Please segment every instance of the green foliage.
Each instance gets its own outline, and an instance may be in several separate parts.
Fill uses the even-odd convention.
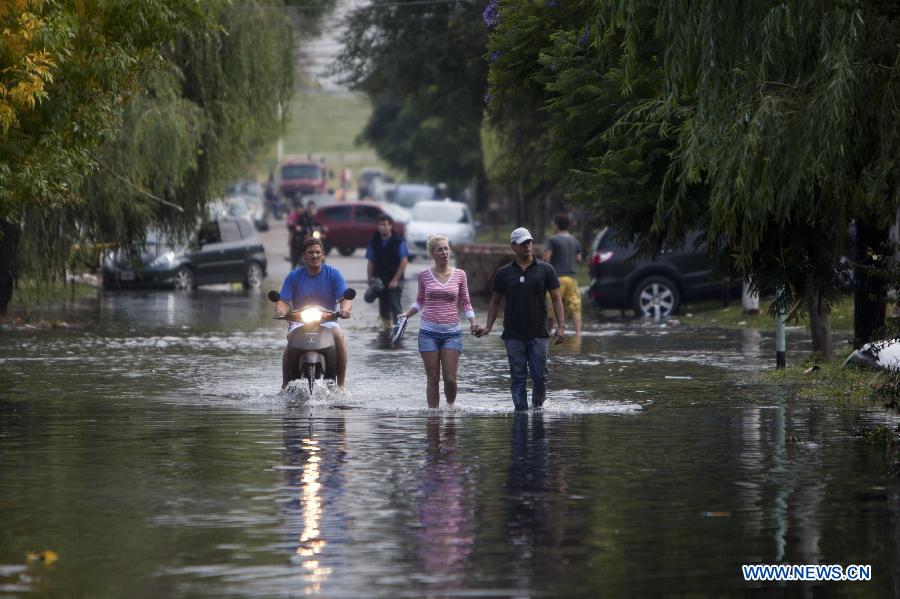
[[[345,49],[339,57],[339,69],[352,90],[364,92],[372,102],[373,112],[360,138],[393,166],[406,171],[411,177],[446,182],[452,186],[462,186],[483,174],[480,140],[486,73],[483,57],[486,35],[480,19],[481,6],[473,2],[423,4],[412,0],[402,0],[390,6],[365,6],[351,12]]]
[[[878,425],[871,430],[863,432],[863,442],[867,445],[879,447],[888,447],[892,445],[894,441],[894,435],[892,430],[888,427],[882,425]]]
[[[24,105],[13,120],[6,121],[0,144],[0,218],[20,219],[27,212],[56,211],[79,200],[78,189],[93,164],[91,151],[119,127],[123,108],[139,89],[139,81],[143,73],[159,61],[158,48],[181,31],[206,31],[207,20],[200,4],[191,0],[125,0],[113,3],[96,0],[29,2],[24,15],[27,19],[17,21],[39,23],[29,38],[30,49],[41,48],[50,66],[40,90],[35,92],[36,102]],[[18,78],[14,48],[0,43],[0,83],[6,88]],[[11,17],[14,23],[4,22],[4,26],[17,27],[15,10]],[[4,10],[3,17],[12,14]]]
[[[72,201],[49,210],[28,210],[21,250],[26,271],[36,276],[51,277],[65,265],[70,246],[81,239],[120,244],[140,243],[148,226],[155,225],[176,233],[185,233],[205,211],[208,201],[221,193],[228,182],[246,172],[248,162],[262,144],[269,141],[283,125],[279,107],[288,105],[293,83],[292,32],[279,3],[261,0],[237,5],[214,2],[203,3],[204,19],[211,26],[195,30],[183,29],[158,46],[154,60],[144,67],[127,104],[117,108],[114,127],[104,134],[102,143],[83,147],[84,161],[96,167],[84,171],[72,193]]]

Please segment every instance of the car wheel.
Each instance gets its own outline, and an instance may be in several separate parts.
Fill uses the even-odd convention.
[[[252,262],[247,266],[246,276],[243,285],[245,289],[257,289],[261,287],[264,276],[262,268],[258,262]]]
[[[409,263],[410,263],[414,262],[415,258],[415,256],[411,254],[407,256],[408,262]]]
[[[350,256],[355,252],[356,248],[348,246],[338,246],[338,252],[343,256]]]
[[[181,266],[176,272],[174,278],[174,286],[176,290],[192,290],[195,286],[195,279],[194,274],[191,268],[187,266]]]
[[[632,295],[632,306],[637,317],[651,318],[658,319],[676,314],[680,304],[680,296],[676,285],[671,279],[661,276],[651,276],[640,281]]]
[[[326,257],[330,252],[333,246],[327,239],[323,242],[323,252]]]

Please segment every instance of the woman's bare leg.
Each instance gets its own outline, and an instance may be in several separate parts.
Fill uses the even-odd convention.
[[[439,352],[441,369],[443,377],[445,398],[448,405],[453,405],[456,399],[458,387],[457,382],[457,374],[460,352],[452,349],[441,349]]]
[[[440,359],[438,351],[431,351],[427,352],[420,352],[425,367],[427,382],[426,395],[429,408],[435,408],[439,407],[439,391],[440,369]]]

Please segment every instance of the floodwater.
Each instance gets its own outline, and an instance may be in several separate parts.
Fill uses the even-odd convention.
[[[753,383],[751,374],[773,362],[773,339],[754,331],[701,330],[624,321],[589,322],[583,339],[552,349],[549,402],[541,413],[512,414],[503,344],[496,334],[481,340],[465,337],[457,408],[427,411],[413,322],[400,348],[391,351],[380,342],[375,307],[357,300],[352,320],[343,323],[351,344],[347,394],[320,387],[313,392],[278,392],[285,324],[274,321],[264,294],[220,287],[184,294],[161,291],[107,294],[68,306],[62,317],[77,325],[67,330],[0,332],[0,596],[324,596],[329,597],[586,596],[658,593],[736,594],[759,588],[784,594],[829,593],[870,596],[900,595],[900,486],[883,451],[860,443],[859,428],[896,421],[875,407],[790,400],[785,391]],[[747,583],[739,567],[747,563],[872,565],[870,582]],[[26,551],[53,550],[60,558],[53,564],[26,561]],[[789,337],[789,358],[806,350],[801,333]]]

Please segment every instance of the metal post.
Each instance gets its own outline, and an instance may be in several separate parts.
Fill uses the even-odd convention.
[[[783,304],[784,293],[783,288],[779,288],[776,297],[777,304],[776,323],[776,337],[775,341],[776,349],[776,369],[782,369],[786,367],[786,352],[785,329],[785,324],[786,316]]]
[[[276,149],[276,158],[279,163],[283,160],[284,156],[284,143],[283,132],[280,132],[277,140]],[[281,123],[283,117],[283,113],[284,107],[279,101],[278,106],[278,119]]]

